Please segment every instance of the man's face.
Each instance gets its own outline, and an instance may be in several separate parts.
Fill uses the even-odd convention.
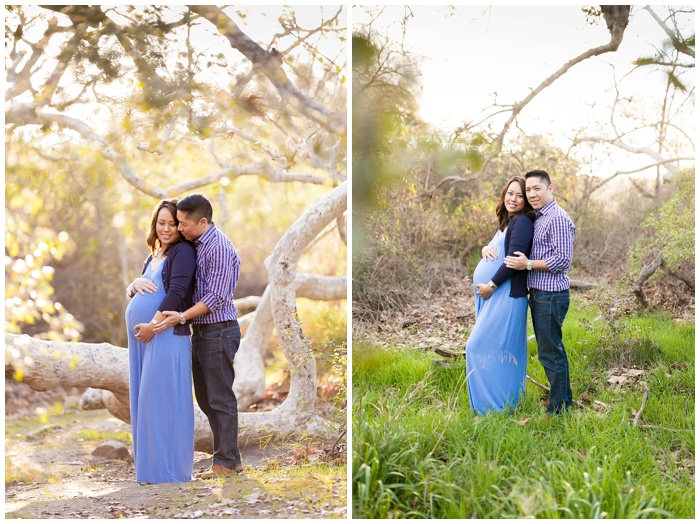
[[[195,241],[207,230],[207,222],[205,218],[203,218],[196,222],[184,212],[180,210],[177,210],[177,217],[179,222],[178,229],[184,238],[189,241]]]
[[[537,211],[541,209],[546,205],[553,200],[553,185],[546,186],[546,180],[536,176],[526,178],[526,196],[533,209]]]

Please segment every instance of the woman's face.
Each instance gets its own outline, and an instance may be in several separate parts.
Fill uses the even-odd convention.
[[[521,186],[516,180],[509,185],[504,200],[504,204],[510,216],[523,210],[525,206],[525,197],[521,188]]]
[[[163,250],[170,244],[172,244],[178,241],[180,235],[178,231],[176,222],[174,217],[169,209],[164,207],[158,213],[156,224],[156,234],[161,246]]]

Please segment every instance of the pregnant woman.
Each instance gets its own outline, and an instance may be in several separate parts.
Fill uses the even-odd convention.
[[[499,226],[492,240],[482,251],[483,258],[477,266],[474,273],[476,308],[476,321],[466,345],[466,366],[468,390],[472,410],[480,414],[485,414],[490,410],[500,411],[514,407],[524,393],[527,361],[527,271],[517,271],[506,267],[503,262],[506,255],[512,255],[516,250],[529,255],[532,246],[534,211],[525,197],[525,179],[520,177],[513,177],[506,183],[496,208]]]
[[[165,317],[161,312],[168,310],[182,312],[191,306],[194,291],[195,253],[193,246],[182,239],[178,231],[175,200],[162,200],[154,210],[147,242],[151,252],[144,264],[141,277],[134,280],[126,289],[130,302],[125,313],[129,344],[130,380],[130,406],[136,479],[141,485],[157,483],[191,481],[194,450],[194,410],[192,393],[190,329],[189,322],[183,322],[154,336],[153,326]]]

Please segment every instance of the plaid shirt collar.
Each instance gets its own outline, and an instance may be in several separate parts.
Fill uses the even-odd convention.
[[[216,226],[214,222],[212,222],[211,225],[204,234],[203,234],[194,242],[196,248],[200,247],[201,245],[206,243],[211,237],[215,235]]]
[[[553,199],[551,201],[538,211],[536,213],[536,218],[538,218],[549,213],[556,205],[556,201],[557,200]]]

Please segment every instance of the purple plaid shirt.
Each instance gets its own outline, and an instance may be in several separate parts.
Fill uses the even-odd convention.
[[[530,260],[545,260],[549,271],[537,270],[533,269],[529,272],[527,283],[529,288],[554,292],[569,289],[569,280],[567,273],[571,264],[575,232],[575,227],[567,212],[557,205],[554,199],[540,210],[534,223],[534,231],[533,244],[530,256]]]
[[[194,298],[195,304],[201,301],[209,308],[210,312],[192,319],[193,324],[210,324],[237,319],[237,309],[233,302],[233,294],[239,277],[240,265],[240,259],[231,241],[213,223],[210,227],[200,238],[195,241],[196,253],[196,272]]]

